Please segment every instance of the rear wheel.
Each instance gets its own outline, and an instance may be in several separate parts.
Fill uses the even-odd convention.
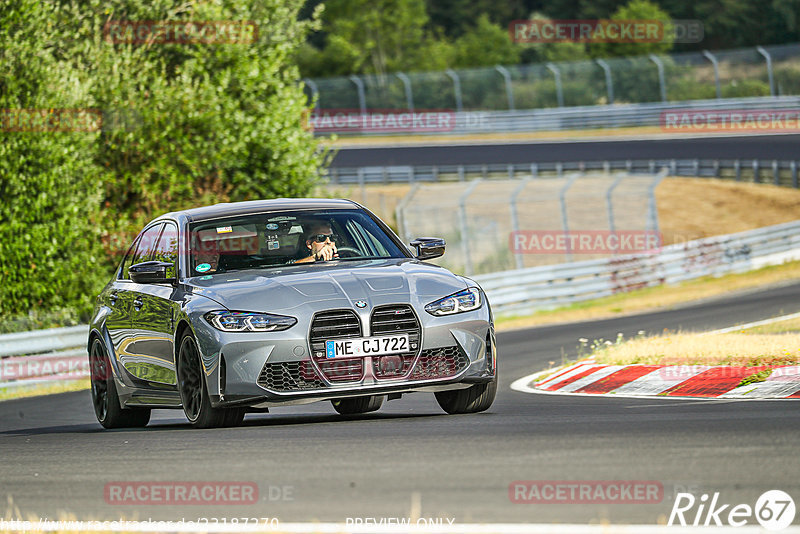
[[[243,418],[245,413],[243,409],[237,408],[232,409],[216,408],[212,406],[205,382],[203,368],[199,350],[192,334],[188,331],[183,337],[180,345],[177,370],[178,386],[185,415],[194,428],[212,428],[224,426],[234,426],[239,424]]]
[[[98,421],[106,429],[145,427],[148,423],[152,412],[148,409],[122,409],[116,389],[115,381],[104,345],[99,338],[95,338],[92,344],[89,355],[90,363],[90,370],[91,394],[94,410]]]
[[[384,400],[384,396],[367,396],[360,397],[337,399],[331,401],[333,408],[339,413],[343,415],[348,415],[361,414],[376,411],[382,406]]]

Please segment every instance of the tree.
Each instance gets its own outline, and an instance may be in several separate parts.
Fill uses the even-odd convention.
[[[307,195],[318,179],[325,155],[304,122],[308,105],[293,58],[315,21],[298,21],[298,4],[290,0],[232,0],[223,4],[159,0],[146,4],[131,0],[89,0],[79,3],[56,0],[14,0],[0,12],[0,109],[92,108],[103,111],[102,130],[85,132],[0,132],[0,190],[4,199],[0,229],[5,234],[0,246],[0,316],[72,306],[85,314],[91,307],[94,296],[143,222],[167,211],[222,201]],[[103,38],[107,21],[252,21],[259,30],[253,40],[230,44],[148,42],[128,45]]]
[[[437,70],[446,68],[450,50],[442,49],[442,42],[435,40],[427,28],[429,20],[425,8],[424,0],[332,0],[326,4],[323,19],[326,35],[326,43],[322,50],[305,48],[299,56],[300,66],[304,76],[342,74],[371,74],[382,75],[399,71]]]
[[[473,67],[514,64],[519,61],[520,50],[518,45],[512,42],[507,29],[494,24],[489,19],[487,15],[483,14],[478,19],[474,27],[455,41],[453,49],[453,58],[450,62],[450,66],[464,68]]]
[[[630,0],[627,4],[617,9],[611,17],[611,20],[622,21],[651,21],[656,20],[662,22],[664,39],[657,42],[610,42],[606,43],[600,42],[589,43],[587,47],[589,54],[593,57],[636,56],[651,54],[662,54],[668,52],[672,47],[672,28],[670,16],[656,4],[647,0]]]

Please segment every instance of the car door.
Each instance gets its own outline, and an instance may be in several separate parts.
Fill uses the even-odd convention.
[[[109,289],[103,295],[103,302],[110,310],[105,320],[105,325],[111,341],[114,353],[118,359],[125,348],[129,343],[132,333],[131,329],[132,289],[132,283],[129,277],[128,272],[141,236],[141,233],[134,241],[128,250],[116,276]]]
[[[136,333],[136,340],[131,348],[136,355],[136,367],[131,366],[131,372],[141,379],[158,385],[173,385],[177,384],[174,357],[174,341],[173,337],[175,313],[177,306],[173,299],[177,287],[171,283],[161,284],[135,284],[135,297],[131,314]],[[175,277],[177,272],[178,250],[178,227],[172,222],[166,222],[163,227],[149,260],[162,261],[172,263],[173,267],[167,269],[167,277]]]
[[[118,300],[124,308],[129,310],[129,327],[128,334],[118,348],[118,357],[124,368],[134,377],[146,380],[146,376],[151,373],[152,361],[148,354],[151,337],[146,323],[148,318],[140,313],[144,303],[142,291],[143,285],[128,280],[125,294],[120,294]],[[164,225],[162,221],[148,227],[140,234],[137,245],[129,266],[150,260]],[[130,276],[126,271],[125,276]]]

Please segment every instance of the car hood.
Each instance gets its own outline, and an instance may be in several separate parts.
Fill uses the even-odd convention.
[[[356,301],[364,301],[369,309],[382,304],[409,303],[418,308],[432,301],[466,288],[465,280],[444,268],[410,259],[389,259],[322,263],[299,265],[278,269],[255,269],[190,278],[184,281],[192,292],[212,299],[229,310],[242,311],[269,312],[294,315],[326,309],[356,307]]]

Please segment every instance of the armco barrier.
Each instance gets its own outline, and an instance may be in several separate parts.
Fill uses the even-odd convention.
[[[702,239],[668,246],[651,254],[632,255],[507,271],[473,277],[486,291],[496,314],[520,314],[667,283],[675,283],[704,276],[740,272],[800,259],[800,220],[744,232]],[[85,345],[88,333],[88,326],[73,327],[0,335],[0,389],[60,381],[88,376],[89,372]]]
[[[745,232],[708,238],[667,246],[651,254],[631,255],[500,272],[473,277],[485,290],[496,314],[522,314],[657,285],[675,283],[705,276],[741,272],[800,259],[800,220]]]
[[[89,376],[88,356],[85,348],[88,335],[88,325],[16,333],[0,335],[0,389],[35,385],[41,383],[55,383]]]
[[[681,176],[707,178],[716,178],[758,183],[768,183],[796,188],[800,185],[798,174],[798,160],[728,159],[651,159],[641,160],[560,161],[508,164],[369,166],[365,167],[329,167],[328,177],[331,184],[342,185],[353,184],[363,188],[366,184],[383,184],[469,181],[478,178],[485,180],[557,177],[572,173],[611,172],[625,172],[633,174],[654,174],[666,168],[668,176]]]

